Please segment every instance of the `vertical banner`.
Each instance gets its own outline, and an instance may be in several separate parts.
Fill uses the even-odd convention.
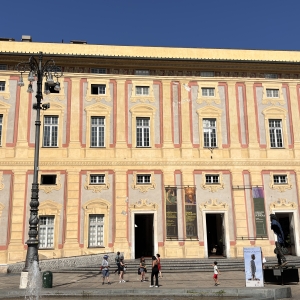
[[[177,204],[177,188],[175,187],[167,187],[166,189],[165,187],[166,197],[166,232],[167,238],[178,238],[178,225]]]
[[[252,191],[254,206],[254,210],[256,229],[256,237],[267,237],[266,219],[265,212],[264,197],[263,188],[261,187],[254,187],[253,186]]]
[[[246,287],[263,287],[264,285],[263,273],[262,262],[262,257],[261,248],[259,247],[253,247],[249,248],[244,248],[244,255],[245,271]]]
[[[185,194],[185,212],[186,232],[186,237],[189,238],[198,238],[197,229],[197,221],[196,202],[195,187],[186,187],[184,188]]]

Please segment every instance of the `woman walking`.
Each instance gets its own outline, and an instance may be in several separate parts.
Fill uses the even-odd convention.
[[[158,272],[159,274],[158,266],[158,262],[156,257],[154,256],[152,256],[152,266],[151,279],[151,283],[150,287],[154,287],[153,278],[155,275],[155,287],[159,288],[158,281]]]
[[[156,256],[158,263],[159,277],[160,278],[162,278],[163,277],[161,271],[161,265],[160,254],[158,254],[160,253],[156,254]]]
[[[123,277],[124,275],[124,271],[126,270],[126,266],[124,262],[124,259],[122,258],[120,258],[120,273],[119,277],[120,279],[119,283],[124,283],[126,282]]]
[[[146,267],[145,258],[143,256],[140,258],[140,262],[139,271],[141,275],[141,282],[145,281],[145,275]]]

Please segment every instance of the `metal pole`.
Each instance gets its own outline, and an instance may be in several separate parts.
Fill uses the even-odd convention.
[[[42,96],[42,88],[43,72],[42,67],[43,53],[39,52],[39,57],[37,73],[37,87],[36,100],[37,98],[35,129],[35,138],[34,161],[34,167],[33,180],[31,192],[30,212],[29,225],[29,233],[28,231],[29,238],[26,243],[28,247],[27,252],[26,258],[25,265],[23,272],[28,272],[29,268],[34,261],[39,262],[38,253],[38,246],[39,242],[38,237],[38,226],[39,220],[38,216],[39,198],[39,185],[38,181],[39,161],[40,134],[40,128],[41,124],[40,117],[40,112]]]

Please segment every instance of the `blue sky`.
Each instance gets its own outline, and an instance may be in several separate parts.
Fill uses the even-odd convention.
[[[20,42],[22,35],[31,35],[34,42],[63,42],[68,43],[72,40],[85,40],[89,44],[133,45],[154,46],[217,48],[262,49],[283,50],[300,50],[299,41],[299,22],[300,0],[183,0],[87,0],[83,1],[75,0],[54,0],[50,1],[40,0],[14,0],[3,3],[1,7],[2,12],[0,20],[0,37],[10,37]]]

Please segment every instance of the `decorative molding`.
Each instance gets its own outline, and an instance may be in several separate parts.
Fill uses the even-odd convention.
[[[39,215],[53,215],[58,216],[62,213],[61,212],[62,205],[58,203],[51,200],[47,200],[42,202],[41,203],[39,206]]]
[[[218,201],[218,199],[211,199],[201,204],[200,203],[199,207],[201,211],[206,210],[228,210],[228,204],[225,202]]]
[[[202,189],[208,189],[209,191],[213,193],[218,191],[219,190],[224,189],[224,185],[222,173],[202,173],[202,186],[201,184]],[[211,175],[211,174],[215,175],[219,175],[219,183],[214,184],[206,183],[206,175]]]
[[[271,203],[270,206],[270,211],[274,210],[280,210],[293,209],[293,210],[297,209],[298,206],[297,205],[295,202],[288,202],[287,199],[281,198],[278,199],[278,200]]]
[[[283,95],[282,86],[281,84],[277,84],[263,83],[263,93],[262,104],[267,105],[267,104],[276,105],[277,103],[281,105],[285,105],[285,101]],[[278,89],[279,91],[279,97],[277,98],[267,97],[267,93],[266,90],[268,89]]]
[[[136,180],[137,176],[137,174],[139,174],[141,173],[133,172],[132,179],[132,183],[131,185],[132,189],[137,190],[138,190],[143,193],[144,193],[151,189],[155,189],[156,185],[155,181],[154,172],[150,172],[146,174],[152,175],[151,176],[151,183],[149,184],[137,184]]]
[[[47,95],[45,95],[44,94],[43,99],[44,103],[46,101],[52,101],[56,100],[61,101],[65,100],[66,96],[65,98],[65,94],[55,93],[51,93]]]
[[[111,203],[106,200],[102,199],[94,199],[96,200],[91,200],[86,203],[82,205],[82,207],[84,210],[86,215],[91,214],[103,214],[107,216],[109,215],[110,207],[111,207]]]
[[[50,193],[55,190],[57,191],[61,189],[61,176],[60,172],[53,173],[56,174],[56,184],[52,185],[47,185],[41,184],[39,185],[39,189],[43,191],[47,194]],[[54,174],[42,173],[41,172],[40,176],[43,175],[52,175]],[[41,183],[41,180],[40,181]]]
[[[9,100],[11,96],[9,90],[10,90],[9,85],[10,80],[6,77],[0,77],[0,81],[4,81],[5,83],[5,89],[4,91],[0,91],[0,99],[1,97],[5,100]]]
[[[214,103],[218,105],[221,104],[221,100],[220,98],[218,86],[218,82],[214,80],[215,81],[207,82],[208,83],[202,82],[198,82],[198,93],[196,102],[199,104],[206,103],[209,105],[213,104]],[[214,88],[215,94],[214,96],[202,96],[202,88]]]
[[[0,218],[2,215],[2,213],[5,207],[4,204],[0,203]]]
[[[129,207],[130,211],[135,210],[158,210],[158,205],[157,203],[151,202],[147,199],[141,199],[134,203],[130,204]]]
[[[292,185],[290,179],[290,175],[289,171],[288,173],[281,174],[283,175],[287,175],[287,184],[275,184],[274,181],[274,175],[281,175],[277,173],[275,174],[272,172],[270,172],[270,181],[269,185],[271,189],[276,190],[277,190],[282,193],[289,189],[292,189]]]
[[[103,184],[90,184],[90,175],[94,175],[93,174],[97,175],[100,173],[92,172],[87,172],[86,177],[84,188],[87,190],[92,190],[93,193],[97,193],[103,191],[101,190],[106,190],[110,188],[110,185],[108,172],[102,172],[99,174],[104,174],[105,178],[105,183]]]
[[[85,99],[88,103],[89,102],[93,100],[99,102],[102,100],[109,102],[111,101],[110,80],[102,78],[98,78],[96,79],[89,79],[87,80],[86,91]],[[101,85],[105,85],[106,87],[105,94],[91,94],[91,86],[92,84]]]
[[[0,191],[4,189],[4,187],[5,187],[3,182],[4,178],[3,176],[3,172],[0,172]]]
[[[151,80],[147,81],[132,81],[132,86],[130,100],[133,103],[139,102],[144,103],[148,102],[150,103],[154,103],[155,101],[154,93],[153,88],[153,81]],[[136,88],[136,86],[149,86],[149,94],[147,95],[137,95],[135,94]]]

